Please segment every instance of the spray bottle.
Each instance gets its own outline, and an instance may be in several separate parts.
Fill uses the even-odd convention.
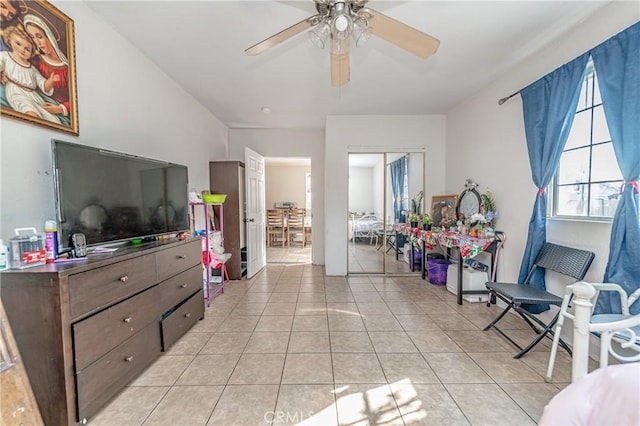
[[[57,257],[58,253],[57,223],[53,220],[47,220],[45,223],[45,238],[46,258],[46,262],[50,263],[54,262]]]

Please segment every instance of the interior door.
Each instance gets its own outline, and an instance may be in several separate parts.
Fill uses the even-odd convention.
[[[266,213],[265,198],[265,162],[263,157],[259,154],[245,147],[245,155],[246,209],[247,233],[246,237],[247,255],[247,278],[250,278],[262,269],[266,264],[266,241],[265,218]]]

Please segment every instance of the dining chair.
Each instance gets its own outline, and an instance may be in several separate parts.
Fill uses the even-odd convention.
[[[287,243],[288,245],[287,230],[285,222],[284,211],[281,209],[267,209],[267,235],[268,245],[271,246],[275,243],[280,242],[283,248]]]
[[[305,237],[304,220],[306,212],[305,209],[292,209],[289,214],[287,222],[288,236],[289,245],[296,243],[301,243],[302,247],[305,247]]]

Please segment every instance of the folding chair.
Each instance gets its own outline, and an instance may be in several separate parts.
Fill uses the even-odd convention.
[[[486,286],[492,298],[497,297],[506,303],[507,307],[489,324],[485,327],[484,331],[493,328],[520,350],[514,357],[515,359],[522,357],[546,336],[551,339],[554,334],[553,328],[558,319],[559,311],[547,325],[532,313],[523,308],[522,304],[546,304],[560,306],[564,299],[544,290],[529,285],[531,277],[537,268],[544,268],[573,278],[577,281],[582,280],[590,266],[595,256],[593,252],[563,246],[547,242],[543,246],[527,276],[523,284],[487,282]],[[533,330],[537,335],[524,349],[503,332],[496,325],[511,309],[515,310]],[[562,339],[558,339],[558,343],[571,355],[571,350]]]

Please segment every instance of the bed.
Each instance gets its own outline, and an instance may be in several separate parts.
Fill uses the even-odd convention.
[[[359,239],[368,239],[370,244],[376,236],[376,231],[383,229],[383,220],[379,218],[373,213],[352,212],[350,213],[349,228],[349,240],[355,243]]]

